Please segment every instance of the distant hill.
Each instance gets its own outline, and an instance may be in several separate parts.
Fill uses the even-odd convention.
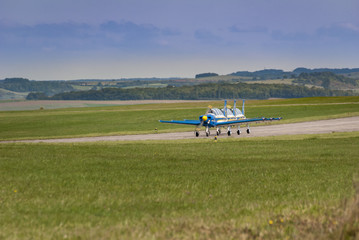
[[[251,77],[253,81],[254,80],[258,80],[275,79],[286,78],[290,77],[293,73],[294,72],[286,72],[282,70],[274,69],[268,69],[264,70],[261,70],[253,72],[245,71],[240,71],[233,73],[232,73],[228,75],[236,76],[247,77]]]
[[[31,81],[25,78],[7,78],[3,80],[0,80],[0,88],[15,92],[42,92],[46,94],[47,95],[53,95],[57,93],[68,91],[72,91],[75,90],[70,83],[68,83],[64,81]]]
[[[0,88],[0,100],[12,100],[25,99],[27,96],[29,92],[16,92]]]
[[[163,88],[134,88],[130,89],[112,88],[104,88],[100,90],[95,90],[71,92],[57,94],[52,97],[48,97],[41,93],[30,93],[27,98],[29,100],[44,100],[48,99],[55,100],[126,100],[163,99],[195,100],[204,99],[242,98],[253,99],[282,98],[295,98],[302,97],[325,96],[344,96],[353,95],[353,92],[343,91],[338,91],[316,88],[310,88],[303,86],[299,86],[279,84],[257,84],[235,83],[205,83],[200,85],[176,87],[170,86]]]
[[[252,72],[246,71],[239,71],[234,73],[228,74],[234,76],[250,77],[254,79],[252,80],[264,80],[271,79],[290,78],[294,78],[298,77],[301,73],[309,73],[326,72],[330,72],[336,74],[344,74],[359,73],[359,68],[351,68],[353,69],[345,68],[340,69],[324,68],[309,69],[307,68],[297,68],[291,72],[290,71],[286,72],[282,70],[274,69],[269,69],[256,71]]]
[[[332,72],[314,72],[310,73],[301,73],[293,83],[303,84],[303,85],[307,84],[308,85],[321,86],[326,89],[351,89],[358,88],[358,80],[357,80],[340,75],[335,74]]]
[[[7,78],[0,81],[0,99],[22,99],[29,93],[28,99],[44,99],[62,93],[71,92],[77,92],[76,94],[81,95],[81,92],[90,90],[97,91],[110,88],[118,89],[135,88],[133,89],[150,88],[164,88],[163,91],[172,92],[171,87],[195,86],[205,83],[210,83],[215,85],[219,83],[237,84],[241,82],[255,84],[266,84],[269,90],[272,84],[293,85],[297,85],[335,90],[350,90],[359,94],[359,68],[345,68],[341,69],[321,68],[314,69],[302,68],[297,68],[292,71],[285,71],[278,69],[266,69],[252,72],[248,71],[240,71],[226,75],[219,75],[216,73],[199,73],[193,78],[142,78],[120,79],[88,79],[64,81],[36,81],[23,78]],[[251,91],[255,91],[255,88],[263,85],[255,85]],[[172,99],[168,94],[161,93],[162,95]],[[298,91],[293,88],[292,91]],[[131,90],[135,92],[140,90]],[[75,95],[75,93],[71,93],[70,95]],[[150,97],[149,99],[158,99],[154,98]],[[160,92],[160,90],[153,90]],[[144,92],[144,99],[146,94]]]
[[[302,73],[310,73],[325,72],[329,72],[337,74],[347,74],[359,72],[359,68],[351,68],[353,69],[345,68],[340,69],[324,68],[308,69],[306,68],[297,68],[292,72],[298,75]]]

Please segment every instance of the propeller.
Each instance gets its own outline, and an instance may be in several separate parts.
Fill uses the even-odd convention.
[[[213,106],[209,105],[207,110],[206,112],[202,117],[201,122],[198,126],[198,127],[202,127],[203,126],[205,122],[207,122],[208,119],[207,114],[209,114],[211,112],[212,108],[212,107]]]
[[[201,119],[201,123],[197,126],[200,127],[202,127],[203,126],[206,121],[207,123],[208,118],[207,115],[203,115]]]

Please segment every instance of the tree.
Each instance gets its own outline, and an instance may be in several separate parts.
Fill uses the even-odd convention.
[[[203,73],[195,75],[195,78],[200,78],[209,77],[218,76],[218,74],[216,73]]]

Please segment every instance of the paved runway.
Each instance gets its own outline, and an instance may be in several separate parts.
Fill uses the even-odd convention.
[[[252,125],[251,130],[251,134],[246,134],[246,128],[242,127],[242,133],[239,137],[236,133],[236,128],[234,128],[231,138],[255,137],[266,136],[291,135],[304,134],[315,134],[337,132],[346,132],[359,131],[359,117],[350,117],[348,118],[343,118],[296,123],[259,126]],[[187,139],[195,138],[194,132],[181,132],[177,133],[163,133],[155,134],[133,135],[109,136],[89,137],[75,138],[57,139],[35,140],[7,141],[3,141],[2,143],[15,142],[34,142],[32,143],[41,142],[53,143],[60,142],[86,142],[109,141],[125,141],[148,140],[164,140]],[[223,138],[228,138],[224,128],[220,137]],[[204,131],[201,131],[201,134],[199,138],[206,138]],[[214,135],[216,131],[212,130],[212,138]]]

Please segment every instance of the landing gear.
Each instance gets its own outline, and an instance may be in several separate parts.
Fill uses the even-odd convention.
[[[238,126],[237,133],[239,136],[241,133],[240,126]]]
[[[228,126],[227,133],[228,136],[231,136],[231,126]]]
[[[250,132],[250,128],[247,128],[246,132],[247,130],[247,134],[250,134],[251,130]]]
[[[210,132],[208,126],[206,129],[206,135],[207,137],[210,136]]]
[[[197,131],[195,131],[195,136],[198,137],[199,136],[199,132]]]
[[[217,136],[221,134],[221,132],[220,128],[217,128],[216,133]]]

